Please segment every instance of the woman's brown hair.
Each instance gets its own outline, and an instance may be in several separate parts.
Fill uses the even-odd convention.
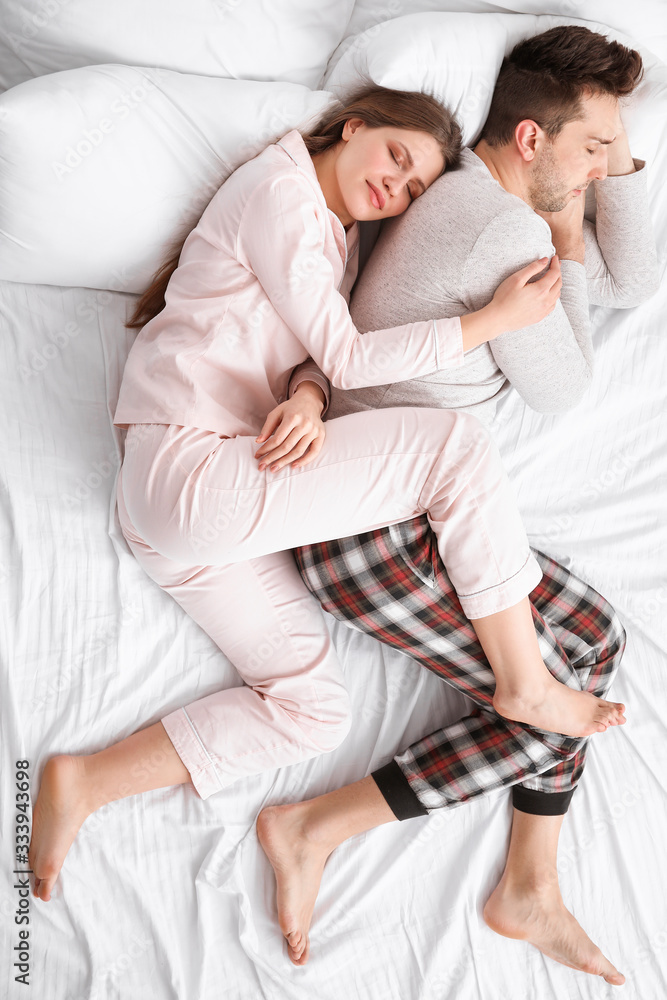
[[[374,86],[364,86],[353,93],[343,105],[325,113],[311,129],[301,134],[310,155],[323,152],[340,142],[345,122],[351,118],[361,118],[369,128],[392,127],[425,132],[437,139],[444,160],[443,171],[457,163],[462,145],[461,129],[450,111],[434,97],[424,93],[400,91]],[[178,266],[184,243],[193,227],[188,227],[188,232],[179,234],[168,246],[166,258],[154,276],[150,285],[138,301],[129,322],[125,324],[127,328],[140,328],[161,312],[165,305],[165,294],[171,276]]]

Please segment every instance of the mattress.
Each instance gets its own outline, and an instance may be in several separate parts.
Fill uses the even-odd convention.
[[[53,1000],[111,1000],[154,996],[162,1000],[337,1000],[344,996],[385,1000],[568,1000],[611,995],[611,986],[549,960],[527,944],[498,937],[482,922],[481,910],[504,867],[512,815],[509,793],[494,793],[452,810],[381,827],[343,843],[328,860],[312,924],[310,962],[301,969],[290,964],[277,922],[273,873],[256,837],[255,820],[262,806],[305,799],[364,777],[416,739],[467,712],[466,699],[404,655],[326,616],[349,686],[355,720],[350,735],[335,752],[231,786],[203,802],[189,785],[163,789],[111,803],[87,819],[70,851],[50,903],[30,900],[30,978],[35,995]],[[13,968],[19,898],[9,860],[14,856],[16,761],[28,760],[33,799],[44,762],[57,752],[93,753],[218,688],[241,684],[239,676],[206,634],[141,570],[120,533],[114,499],[124,433],[111,426],[122,370],[135,333],[123,326],[136,297],[116,290],[0,282],[3,460],[0,493],[0,570],[4,628],[0,634],[3,858],[0,880],[2,959],[0,997],[26,996]],[[494,429],[533,546],[561,561],[611,600],[628,632],[628,645],[611,697],[626,703],[628,722],[591,741],[586,771],[562,829],[558,867],[564,900],[587,932],[626,976],[625,998],[659,1000],[667,995],[667,895],[663,844],[667,833],[667,358],[664,333],[667,283],[643,306],[628,310],[592,309],[596,355],[595,378],[582,403],[570,413],[544,416],[528,410],[514,392],[503,398]],[[667,134],[650,134],[650,196],[663,276],[667,243]],[[637,30],[650,33],[638,7]]]

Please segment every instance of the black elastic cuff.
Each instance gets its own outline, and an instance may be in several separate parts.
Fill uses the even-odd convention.
[[[372,773],[372,777],[398,820],[403,820],[428,814],[428,810],[422,805],[396,761],[392,760],[385,766]]]
[[[520,785],[513,785],[512,790],[512,804],[514,808],[526,813],[538,815],[561,815],[567,812],[573,794],[576,789],[572,789],[568,791],[553,793],[548,793],[526,788]]]

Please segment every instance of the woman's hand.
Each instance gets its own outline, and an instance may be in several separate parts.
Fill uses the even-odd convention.
[[[264,442],[255,454],[255,458],[260,458],[259,471],[270,465],[270,471],[275,472],[288,465],[299,468],[308,464],[319,454],[325,437],[325,431],[321,416],[325,403],[324,393],[320,387],[312,382],[303,382],[297,388],[292,398],[280,404],[269,413],[256,442]]]
[[[493,297],[491,305],[495,305],[499,324],[504,332],[523,328],[540,322],[553,311],[560,296],[562,285],[562,277],[559,257],[554,255],[548,269],[541,279],[530,281],[544,269],[547,258],[530,264],[511,275],[499,285]]]
[[[503,333],[533,325],[541,321],[554,309],[561,292],[562,280],[559,257],[554,256],[544,276],[537,280],[529,280],[544,270],[548,258],[543,258],[526,266],[508,277],[498,287],[490,303],[481,309],[461,317],[464,352],[483,343],[494,339]]]

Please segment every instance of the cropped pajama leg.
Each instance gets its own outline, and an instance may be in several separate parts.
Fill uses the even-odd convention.
[[[303,760],[339,745],[349,728],[349,708],[341,671],[320,608],[299,577],[290,548],[396,523],[426,511],[465,614],[479,618],[516,604],[534,588],[542,573],[530,549],[499,454],[482,425],[470,415],[436,409],[397,408],[347,416],[328,422],[326,442],[317,458],[305,468],[259,472],[254,438],[226,438],[214,432],[174,425],[144,424],[130,426],[118,487],[119,518],[127,543],[147,573],[199,623],[234,664],[248,687],[219,691],[165,717],[164,726],[202,798],[240,777]]]
[[[417,741],[372,775],[399,820],[447,807],[452,808],[474,797],[512,785],[514,806],[522,811],[540,814],[564,814],[583,770],[588,741],[549,733],[500,717],[491,706],[496,681],[474,631],[440,561],[427,520],[421,517],[361,535],[299,548],[295,554],[305,582],[328,613],[407,653],[477,703],[473,713]],[[613,609],[601,595],[549,557],[535,551],[544,576],[529,596],[541,654],[548,669],[560,681],[604,698],[613,679],[625,646],[625,632]]]

